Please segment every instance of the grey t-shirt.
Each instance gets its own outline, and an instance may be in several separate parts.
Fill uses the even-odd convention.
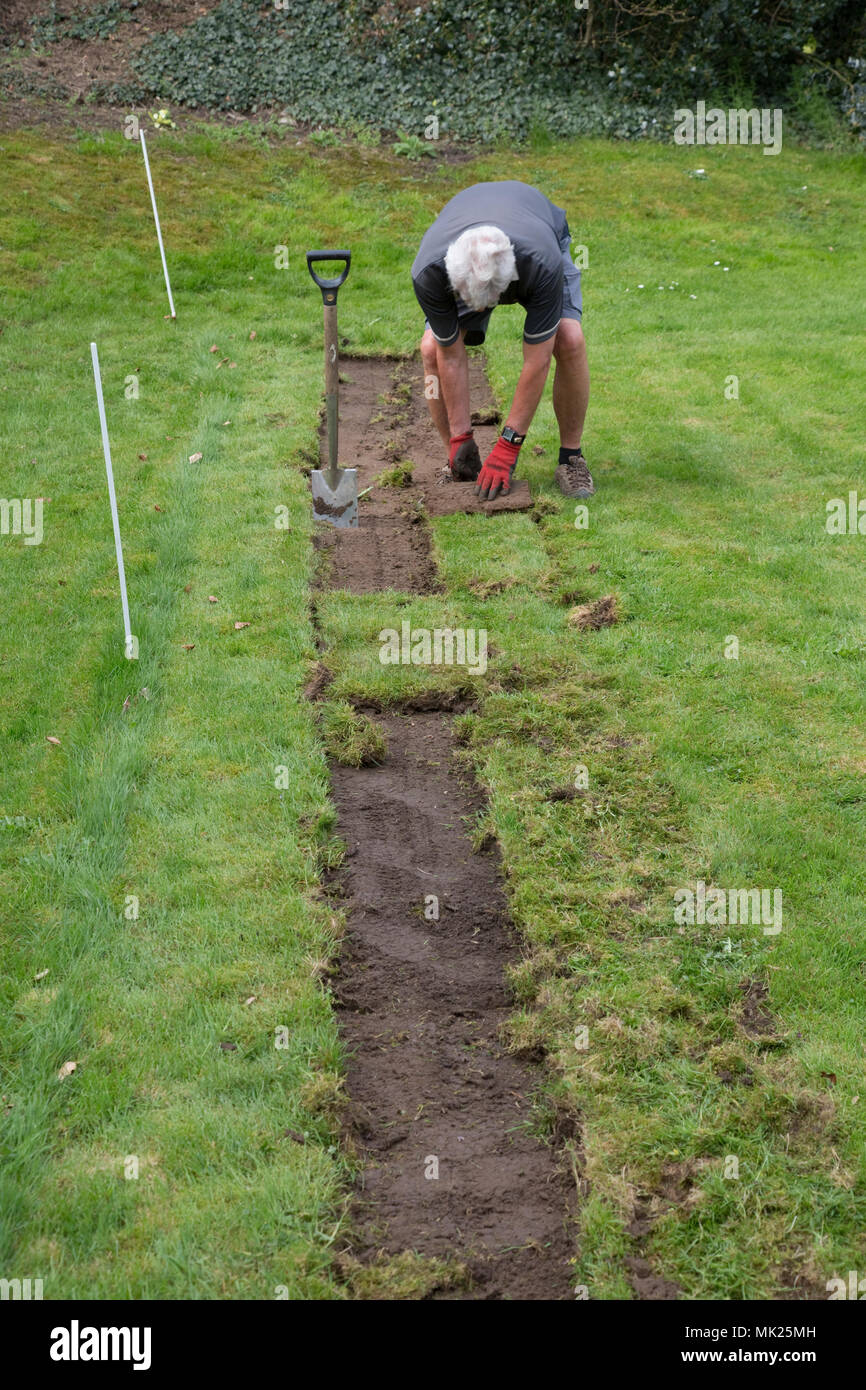
[[[524,341],[541,343],[554,335],[561,317],[563,282],[563,242],[568,232],[566,214],[538,190],[518,180],[479,183],[459,192],[448,202],[423,238],[411,272],[416,296],[437,341],[448,347],[459,337],[458,307],[466,309],[451,288],[445,268],[445,256],[449,245],[470,227],[489,224],[500,228],[513,244],[518,278],[501,295],[499,303],[520,303],[526,310]]]

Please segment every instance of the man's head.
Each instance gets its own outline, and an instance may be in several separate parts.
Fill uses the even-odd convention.
[[[470,228],[448,247],[445,259],[445,267],[451,287],[469,308],[478,311],[494,306],[508,285],[517,279],[514,249],[506,234],[495,226],[483,225]]]

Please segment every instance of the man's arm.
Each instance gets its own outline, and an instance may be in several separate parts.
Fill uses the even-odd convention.
[[[554,335],[544,342],[536,344],[524,342],[524,363],[506,424],[520,436],[527,433],[543,392],[553,351]],[[484,463],[477,479],[476,494],[483,500],[493,500],[501,493],[506,494],[510,491],[511,479],[518,458],[520,443],[511,442],[500,436]]]
[[[550,366],[556,334],[546,341],[538,344],[523,342],[523,365],[506,423],[518,433],[523,435],[527,433],[542,396]]]

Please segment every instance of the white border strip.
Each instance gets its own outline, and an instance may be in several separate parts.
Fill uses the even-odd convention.
[[[165,280],[172,320],[176,319],[175,307],[173,301],[165,255],[158,213],[146,145],[144,128],[142,126],[139,132],[155,222],[159,248]]]
[[[101,380],[97,347],[96,342],[91,342],[91,352],[106,469],[121,593],[122,610],[125,636],[125,655],[131,660],[136,653],[137,640],[133,637],[131,629],[121,539],[110,449]]]

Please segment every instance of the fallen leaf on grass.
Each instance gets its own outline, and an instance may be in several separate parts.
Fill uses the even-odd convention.
[[[826,1071],[821,1071],[821,1077],[827,1079],[830,1083],[834,1087],[837,1083],[837,1077],[835,1073]]]
[[[248,997],[245,1001],[245,1005],[250,1005],[256,1001],[256,997],[257,996],[253,995]]]
[[[61,740],[54,736],[46,736],[48,742],[56,746],[60,746]]]
[[[209,353],[216,353],[219,351],[218,346],[215,344],[209,348]]]
[[[64,1079],[73,1073],[77,1069],[78,1063],[75,1061],[67,1061],[60,1068],[57,1075],[60,1080]]]
[[[195,649],[195,644],[182,644],[184,650],[190,651]]]
[[[306,1144],[306,1137],[301,1133],[292,1129],[287,1129],[283,1131],[282,1137],[289,1138],[295,1142],[301,1144]]]
[[[123,704],[122,708],[122,712],[127,712],[130,706],[130,698],[131,697],[127,696]]]
[[[208,602],[212,603],[216,603],[220,600],[215,596],[208,596]]]
[[[157,504],[154,504],[154,509],[159,512],[163,511],[162,507]]]
[[[237,1044],[233,1042],[221,1042],[220,1046],[222,1051],[234,1051],[238,1050]]]
[[[250,623],[245,621],[235,621],[234,626],[235,630],[237,630],[251,626]]]
[[[147,453],[139,453],[138,458],[142,461],[146,461],[148,457]]]
[[[252,330],[249,335],[250,340],[255,340],[257,336],[256,330]]]
[[[203,455],[201,452],[197,452],[190,456],[189,457],[189,463],[196,463],[202,459]]]
[[[45,969],[35,974],[34,980],[38,982],[45,978],[49,973],[49,969]]]

